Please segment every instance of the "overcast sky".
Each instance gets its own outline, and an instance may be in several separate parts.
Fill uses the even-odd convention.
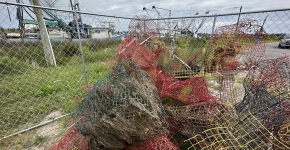
[[[221,13],[221,14],[226,13],[238,12],[240,8],[233,8],[243,6],[242,11],[246,12],[249,11],[254,11],[285,8],[290,8],[290,0],[105,0],[72,0],[72,2],[78,1],[80,5],[82,11],[87,12],[100,14],[105,15],[109,15],[127,17],[132,17],[137,14],[138,15],[146,13],[141,9],[144,7],[150,9],[154,6],[171,10],[173,17],[188,16],[194,14],[198,12],[202,14],[207,11],[210,11],[210,14]],[[44,2],[46,1],[50,3],[56,1],[55,7],[63,9],[69,9],[70,0],[39,0]],[[11,2],[16,2],[16,0],[0,0],[0,1]],[[29,0],[22,0],[24,3],[29,4]]]
[[[202,16],[206,11],[210,11],[209,15],[213,14],[217,14],[234,13],[239,12],[240,5],[242,8],[242,12],[257,11],[277,9],[290,8],[290,0],[218,0],[130,0],[116,0],[112,1],[96,0],[78,0],[80,7],[81,11],[86,12],[99,14],[104,15],[127,17],[131,18],[135,15],[146,15],[146,11],[143,11],[143,7],[152,10],[152,6],[171,10],[171,17],[191,16],[198,12]],[[271,13],[268,17],[265,26],[268,27],[268,32],[290,32],[288,25],[290,22],[290,16],[289,12]],[[16,6],[11,6],[7,7],[6,5],[0,4],[0,26],[5,28],[18,26],[18,22],[16,18]],[[55,8],[70,10],[70,0],[41,0],[44,5],[45,1],[50,2],[56,1]],[[237,15],[235,16],[229,16],[223,20],[222,16],[217,20],[221,23],[216,25],[219,26],[234,23],[237,19]],[[249,17],[255,19],[263,20],[267,14],[261,14],[256,14],[256,16],[252,16],[242,15],[241,19]],[[163,11],[159,9],[164,17],[168,17],[168,10]],[[209,18],[206,23],[209,23],[208,26],[212,26],[212,22],[213,18]],[[151,17],[157,17],[157,13],[150,12]],[[15,3],[17,0],[0,0]],[[21,0],[26,4],[30,4],[28,0]],[[89,22],[91,18],[85,22],[91,24],[94,22]],[[208,31],[206,32],[210,32],[210,27],[208,27]],[[8,8],[10,12],[10,15],[8,15]],[[27,14],[24,18],[28,18]],[[126,26],[124,27],[128,28],[127,23]],[[72,0],[73,3],[76,0]],[[83,19],[87,19],[84,16]],[[10,18],[12,19],[10,22]]]
[[[79,0],[80,5],[82,11],[95,13],[100,14],[119,16],[126,17],[133,17],[136,13],[137,15],[146,13],[141,9],[144,7],[150,9],[154,6],[171,10],[173,17],[188,16],[197,12],[201,14],[207,11],[210,11],[210,14],[221,13],[221,14],[225,13],[238,12],[240,8],[233,8],[243,6],[242,11],[253,11],[275,9],[286,8],[290,8],[290,0],[129,0],[105,0]],[[69,0],[58,0],[55,6],[59,8],[69,8]],[[48,1],[54,1],[52,0],[45,0]]]

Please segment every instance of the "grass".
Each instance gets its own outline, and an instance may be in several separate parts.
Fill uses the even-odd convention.
[[[17,59],[18,58],[11,57],[13,58],[6,56],[0,56],[0,63],[1,61],[0,66],[1,70],[0,71],[0,75],[22,74],[22,73],[27,71],[30,70],[30,65],[27,63]]]
[[[39,145],[46,141],[48,137],[44,136],[36,136],[36,137],[33,143],[35,145]]]
[[[0,91],[7,91],[3,94],[1,94],[1,105],[0,112],[5,112],[3,120],[0,123],[0,127],[6,126],[10,128],[16,126],[34,118],[42,118],[51,111],[59,108],[63,108],[65,112],[70,112],[73,107],[73,101],[76,96],[84,96],[80,90],[80,89],[84,84],[83,72],[81,64],[80,65],[68,66],[64,66],[49,68],[39,68],[35,71],[26,73],[21,75],[7,76],[2,79],[2,83],[0,86]],[[87,74],[90,76],[89,83],[92,84],[99,79],[106,75],[105,63],[99,63],[97,64],[87,64]],[[3,129],[0,134],[3,135],[2,131],[6,132]],[[15,115],[15,113],[21,114],[23,115]],[[15,120],[12,123],[11,120]]]
[[[48,114],[53,111],[61,108],[63,114],[71,112],[75,109],[74,104],[76,100],[86,96],[86,93],[80,89],[85,86],[84,75],[80,53],[75,43],[66,43],[56,42],[51,44],[53,44],[54,50],[58,65],[57,67],[47,67],[44,59],[42,45],[41,43],[26,43],[22,44],[18,43],[10,44],[4,44],[4,46],[0,47],[0,96],[0,116],[4,116],[0,121],[0,139],[5,135],[9,135],[32,126],[38,123]],[[115,53],[116,47],[119,46],[106,41],[103,45],[103,49],[98,49],[97,51],[90,49],[86,46],[83,46],[84,55],[89,57],[85,57],[86,71],[88,82],[91,85],[103,77],[108,73],[108,61]],[[42,140],[40,138],[37,143]]]

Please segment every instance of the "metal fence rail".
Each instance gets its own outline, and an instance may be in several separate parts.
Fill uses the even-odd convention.
[[[274,54],[277,48],[280,40],[285,33],[290,33],[290,9],[271,10],[225,14],[182,17],[170,18],[148,18],[141,16],[137,17],[131,16],[125,17],[109,16],[77,11],[66,10],[15,3],[0,2],[0,124],[0,139],[3,146],[13,147],[13,142],[4,143],[16,133],[22,133],[28,129],[32,130],[40,125],[50,126],[46,123],[43,123],[46,116],[54,112],[58,112],[58,114],[48,119],[54,121],[61,116],[65,117],[67,114],[72,113],[86,95],[89,86],[105,76],[109,71],[111,65],[109,60],[118,54],[116,49],[126,36],[138,36],[140,32],[144,33],[156,27],[158,27],[160,33],[155,37],[159,39],[161,45],[169,48],[172,43],[172,39],[175,39],[173,49],[169,49],[168,55],[168,60],[173,60],[182,65],[189,57],[199,51],[203,52],[214,47],[208,43],[221,30],[226,30],[233,27],[229,25],[238,26],[237,22],[246,22],[241,27],[246,34],[256,34],[252,31],[254,26],[256,26],[267,34],[267,38],[265,43],[266,54],[264,59],[281,56],[283,54]],[[40,23],[34,13],[37,9],[42,10],[44,18],[52,18],[45,21],[46,30],[39,29]],[[143,25],[141,24],[147,21],[148,30],[139,29]],[[228,94],[221,95],[213,90],[213,94],[222,97],[226,98]],[[212,90],[220,83],[211,83]],[[49,39],[43,38],[45,33],[49,36]],[[250,43],[261,42],[255,39]]]

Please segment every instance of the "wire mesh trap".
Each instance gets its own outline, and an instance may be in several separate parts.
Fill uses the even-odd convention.
[[[188,34],[177,33],[184,29],[178,29],[178,20],[166,21],[170,25],[177,23],[173,30],[178,35],[174,35],[169,29],[162,29],[171,32],[161,38],[160,27],[155,21],[146,16],[135,16],[126,22],[126,37],[121,40],[92,40],[94,44],[84,41],[84,54],[91,54],[96,56],[87,56],[86,61],[92,61],[94,65],[89,65],[91,75],[100,73],[98,69],[112,64],[111,70],[104,69],[102,79],[92,80],[97,81],[92,88],[87,88],[90,92],[81,104],[74,115],[75,123],[50,149],[125,149],[129,150],[142,149],[150,150],[165,149],[175,150],[180,148],[199,149],[282,149],[289,148],[289,119],[290,114],[289,89],[289,58],[285,57],[274,60],[263,61],[268,35],[264,28],[265,20],[243,19],[235,23],[218,27],[212,34],[201,36],[197,32]],[[75,54],[68,51],[67,60],[73,60],[78,53],[76,48]],[[248,76],[242,82],[238,74],[242,72]],[[172,138],[178,136],[182,138],[182,143]],[[110,32],[116,32],[111,28],[116,25],[111,23]],[[97,55],[105,58],[96,59]],[[245,88],[236,85],[243,84]],[[183,139],[188,139],[184,145]],[[239,92],[241,88],[245,93]],[[111,19],[106,20],[110,24]],[[235,106],[230,105],[234,101]],[[191,24],[195,21],[190,19]],[[102,19],[101,15],[97,20]],[[102,66],[93,67],[102,64]],[[202,29],[201,25],[198,29]]]
[[[90,137],[89,147],[92,149],[96,148],[113,149],[122,149],[134,143],[138,143],[167,133],[165,121],[165,113],[163,108],[156,88],[153,81],[151,79],[146,73],[142,71],[131,61],[123,61],[106,77],[95,84],[88,96],[76,113],[75,117],[76,121],[75,123],[78,130],[83,134]]]
[[[247,112],[251,112],[268,130],[272,131],[275,136],[277,135],[281,125],[288,123],[290,121],[287,112],[289,108],[289,81],[290,61],[289,57],[284,57],[273,60],[266,60],[259,63],[253,66],[249,72],[248,76],[244,79],[245,95],[243,101],[235,106],[238,114],[241,115]]]
[[[210,150],[219,149],[245,149],[243,150],[250,149],[289,149],[289,145],[288,145],[272,134],[272,132],[266,129],[251,113],[248,113],[239,119],[234,117],[214,128],[207,129],[200,134],[198,134],[186,140],[185,142],[188,142],[192,145],[187,149],[212,149]]]

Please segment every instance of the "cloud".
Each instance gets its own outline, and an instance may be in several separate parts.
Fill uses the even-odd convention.
[[[248,11],[267,10],[272,9],[285,8],[290,7],[290,3],[284,0],[263,0],[237,1],[233,2],[232,0],[175,0],[136,0],[132,1],[124,0],[104,1],[98,0],[79,0],[81,6],[84,6],[80,9],[94,13],[109,15],[119,16],[126,17],[131,17],[136,14],[140,15],[146,13],[141,9],[144,7],[151,9],[152,6],[154,5],[161,8],[170,9],[173,17],[182,16],[188,16],[197,12],[203,13],[206,11],[210,11],[210,14],[221,13],[239,12],[239,8],[233,8],[243,6],[243,11]],[[67,3],[67,0],[59,0],[58,4],[59,3],[64,4],[62,3]]]
[[[185,17],[194,15],[197,11],[202,16],[206,11],[210,11],[210,15],[215,14],[219,14],[232,13],[239,12],[239,7],[243,5],[242,12],[267,10],[274,9],[290,8],[290,3],[285,0],[249,0],[237,1],[233,2],[232,0],[135,0],[133,1],[123,0],[105,1],[97,0],[78,0],[82,12],[86,12],[104,15],[126,17],[130,18],[135,16],[133,15],[147,15],[145,11],[143,11],[143,6],[152,11],[152,6],[165,9],[167,10],[158,9],[163,17],[169,17],[168,10],[171,10],[171,17]],[[283,32],[290,29],[282,20],[289,20],[289,12],[277,12],[275,13],[271,13],[267,20],[265,25],[271,30],[277,32]],[[5,27],[18,27],[18,21],[16,18],[16,6],[9,6],[10,12],[10,18],[12,18],[12,21],[10,21],[6,6],[1,4],[0,7],[0,26]],[[113,18],[99,17],[95,16],[91,18],[86,15],[82,15],[83,19],[88,25],[100,20],[103,21],[113,21]],[[69,0],[58,0],[54,7],[61,9],[71,10]],[[217,25],[219,25],[223,22],[229,23],[237,21],[237,15],[233,16],[219,17]],[[266,17],[261,13],[257,14],[242,15],[241,18],[245,18],[247,17],[262,20]],[[155,12],[149,11],[150,15],[157,18],[157,13]],[[63,19],[67,19],[66,18],[67,13],[59,13]],[[205,32],[211,32],[211,27],[208,26],[205,30],[208,30]],[[212,22],[214,18],[208,18],[207,22]],[[22,0],[26,4],[30,4],[28,0]],[[129,20],[122,26],[127,27]],[[26,19],[30,16],[25,15]],[[69,16],[68,19],[73,20]],[[10,0],[10,2],[16,2],[11,0]],[[46,0],[49,1],[53,0]]]
[[[80,7],[81,11],[99,14],[106,15],[126,17],[132,17],[135,15],[147,14],[141,9],[144,7],[151,9],[153,5],[157,7],[163,8],[171,10],[171,16],[176,17],[187,16],[192,15],[198,12],[203,15],[205,11],[210,11],[210,14],[218,14],[238,12],[239,8],[233,8],[243,6],[242,12],[250,11],[267,10],[271,9],[288,8],[290,7],[290,3],[286,0],[244,0],[240,1],[226,0],[129,0],[116,0],[112,1],[94,0],[78,0]],[[68,0],[58,0],[54,6],[61,9],[69,9],[70,4]],[[28,0],[21,0],[26,4],[30,4]],[[51,0],[39,0],[44,3],[47,1],[53,1]],[[10,0],[10,2],[16,2],[11,0]],[[71,1],[74,2],[74,0]]]

